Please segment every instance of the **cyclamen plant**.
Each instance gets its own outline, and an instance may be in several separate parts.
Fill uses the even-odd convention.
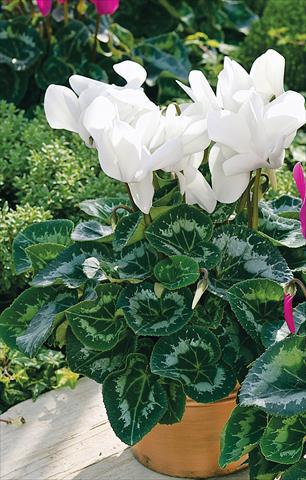
[[[13,247],[16,272],[33,271],[31,284],[0,317],[0,336],[8,344],[33,357],[45,342],[65,345],[70,369],[103,384],[103,397],[111,425],[118,437],[131,446],[135,444],[159,422],[169,424],[181,421],[187,396],[198,402],[214,402],[225,397],[240,384],[237,406],[224,430],[220,464],[224,466],[249,452],[250,479],[302,479],[305,472],[304,447],[306,412],[306,303],[296,291],[303,293],[306,270],[305,227],[305,190],[301,171],[294,170],[303,200],[285,195],[268,203],[262,199],[274,170],[283,164],[285,150],[305,120],[304,99],[299,93],[283,90],[284,58],[270,49],[255,61],[249,74],[235,61],[227,59],[219,78],[216,96],[201,71],[191,71],[189,79],[190,87],[180,84],[193,101],[161,108],[150,101],[142,88],[147,74],[141,65],[128,61],[115,65],[114,70],[127,81],[125,86],[110,85],[73,74],[69,82],[73,90],[52,84],[46,92],[45,111],[50,126],[78,133],[88,146],[97,150],[101,167],[107,175],[127,184],[127,197],[102,198],[81,202],[80,208],[93,218],[74,227],[69,220],[55,220],[31,225],[15,238]]]

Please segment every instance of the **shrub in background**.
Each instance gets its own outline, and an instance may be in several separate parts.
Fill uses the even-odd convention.
[[[0,415],[13,405],[29,398],[36,399],[40,394],[55,388],[66,386],[74,387],[76,383],[78,376],[67,369],[64,354],[55,350],[42,349],[36,358],[31,359],[16,350],[11,350],[0,342]]]
[[[12,259],[12,242],[16,235],[28,225],[37,222],[51,218],[51,213],[40,207],[31,206],[27,204],[23,206],[17,206],[16,210],[10,208],[6,202],[0,210],[0,275],[1,279],[0,284],[0,310],[13,298],[18,294],[21,289],[25,287],[26,281],[26,275],[16,276],[14,270]]]
[[[268,48],[274,48],[286,58],[286,76],[285,78],[288,88],[304,91],[306,90],[306,72],[305,68],[306,58],[306,37],[305,33],[306,17],[305,0],[268,0],[262,18],[252,25],[249,36],[245,40],[240,49],[239,60],[243,63],[245,67],[249,68],[256,57],[264,52]]]
[[[0,264],[1,279],[0,284],[0,306],[13,298],[25,285],[27,278],[23,276],[16,278],[11,259],[11,248],[12,242],[17,233],[31,223],[52,218],[58,218],[62,216],[75,220],[80,218],[80,211],[77,204],[82,200],[99,196],[116,196],[123,190],[122,186],[104,175],[94,153],[83,144],[77,136],[72,136],[68,142],[68,134],[52,130],[48,126],[42,109],[38,109],[33,119],[26,118],[23,111],[18,111],[14,105],[1,101],[0,106]]]

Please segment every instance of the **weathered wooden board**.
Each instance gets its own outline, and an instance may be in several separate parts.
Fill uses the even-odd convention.
[[[87,379],[81,379],[74,390],[65,389],[49,392],[39,397],[35,403],[30,400],[20,403],[0,417],[6,419],[13,419],[19,416],[23,416],[27,422],[23,426],[6,425],[0,421],[0,476],[1,480],[132,480],[169,480],[170,477],[158,474],[146,469],[134,459],[130,450],[113,433],[108,422],[101,396],[101,386]],[[248,480],[247,471],[223,478],[230,480]]]

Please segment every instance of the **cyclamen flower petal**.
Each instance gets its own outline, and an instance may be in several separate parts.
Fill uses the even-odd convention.
[[[36,0],[37,5],[42,15],[45,16],[49,15],[50,12],[52,7],[52,0]]]
[[[267,100],[274,96],[276,97],[284,93],[284,81],[285,61],[284,57],[274,50],[270,49],[255,60],[251,68],[250,75],[251,79],[253,80],[256,91],[262,94]]]
[[[293,176],[302,201],[302,206],[300,210],[300,220],[302,233],[305,239],[306,239],[306,180],[301,163],[297,163],[294,168],[293,171]]]
[[[97,12],[100,15],[105,15],[107,14],[112,15],[119,7],[119,0],[91,0],[92,3],[95,4]]]
[[[291,294],[286,294],[285,292],[284,297],[284,318],[291,333],[294,334],[295,332],[295,326],[293,314],[293,308],[292,304],[294,296]]]

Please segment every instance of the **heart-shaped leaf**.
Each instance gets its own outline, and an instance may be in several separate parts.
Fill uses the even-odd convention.
[[[275,343],[280,341],[289,336],[290,332],[287,324],[283,319],[276,322],[270,322],[263,325],[261,332],[261,338],[263,345],[267,348]],[[306,325],[306,301],[293,309],[294,325],[295,323],[296,332],[306,333],[305,327]]]
[[[42,306],[32,318],[26,329],[21,335],[16,338],[16,344],[21,351],[31,357],[35,355],[51,333],[61,316],[60,314],[77,302],[77,295],[75,291],[70,291],[68,292],[58,293],[54,298],[50,298],[49,302]]]
[[[89,241],[102,240],[106,241],[112,235],[113,231],[112,227],[103,225],[97,221],[91,220],[86,222],[82,222],[78,224],[72,233],[71,238],[75,241]]]
[[[161,424],[168,424],[166,425],[177,423],[181,421],[185,410],[186,396],[183,388],[180,382],[170,381],[168,382],[164,382],[163,386],[166,392],[168,401],[168,407],[166,412],[159,422]]]
[[[176,292],[164,291],[159,299],[156,295],[153,284],[147,283],[143,283],[136,285],[131,285],[125,288],[121,293],[118,300],[117,307],[122,308],[127,322],[130,327],[138,335],[143,335],[160,336],[169,335],[181,329],[190,319],[192,315],[192,311],[191,307],[192,301],[192,296],[189,289],[182,289]]]
[[[282,287],[274,281],[266,279],[253,279],[237,283],[227,291],[227,295],[230,305],[241,325],[252,338],[257,342],[261,342],[261,333],[263,326],[268,323],[272,325],[283,319],[283,297],[284,295]]]
[[[31,261],[26,252],[26,248],[32,245],[50,243],[54,244],[65,245],[69,244],[72,230],[73,228],[73,223],[69,220],[49,220],[42,222],[33,224],[29,226],[17,235],[14,240],[12,249],[13,251],[13,257],[15,269],[17,274],[23,273],[32,267]]]
[[[222,353],[222,360],[227,364],[232,367],[236,366],[238,359],[242,349],[243,342],[242,340],[245,336],[238,322],[233,313],[229,311],[225,311],[223,318],[220,325],[218,327],[214,332],[217,337],[221,347]]]
[[[125,247],[133,244],[144,238],[144,231],[146,226],[142,212],[136,212],[131,214],[120,219],[116,226],[113,243],[114,250],[120,250]]]
[[[298,219],[300,210],[302,205],[301,199],[287,195],[283,195],[269,202],[266,202],[266,205],[272,210],[274,214],[285,217]]]
[[[28,69],[35,65],[43,53],[44,47],[40,36],[36,30],[22,22],[0,21],[0,28],[1,32],[0,41],[0,63],[5,63],[9,65],[17,71],[23,71]]]
[[[250,452],[259,442],[267,423],[266,414],[257,408],[249,407],[243,407],[239,406],[236,406],[224,428],[221,438],[221,451],[219,459],[219,463],[222,468],[224,468],[230,463],[238,460],[244,455]]]
[[[145,234],[150,243],[159,251],[167,255],[185,255],[191,257],[199,263],[200,267],[205,268],[212,268],[219,262],[219,251],[209,240],[212,234],[212,223],[208,215],[194,207],[186,205],[181,205],[171,209],[153,222],[146,230]]]
[[[139,354],[132,354],[128,356],[125,368],[120,371],[112,373],[105,379],[103,387],[103,398],[109,420],[114,431],[119,438],[128,445],[132,445],[136,443],[155,426],[165,413],[167,408],[167,396],[165,391],[158,381],[158,377],[152,374],[149,367],[147,358],[143,355]]]
[[[36,244],[28,246],[25,251],[31,262],[32,268],[35,275],[39,270],[44,269],[47,264],[58,256],[60,252],[62,252],[66,247],[63,245],[51,243],[44,243],[42,244]]]
[[[282,476],[282,480],[304,480],[306,477],[306,459],[302,458],[298,463],[288,468]]]
[[[220,324],[223,318],[224,312],[224,308],[226,303],[216,296],[206,291],[203,297],[202,303],[197,305],[193,312],[192,324],[205,327],[212,329],[216,329]]]
[[[253,406],[258,407],[271,414],[286,416],[295,415],[305,412],[306,406],[306,336],[293,336],[275,344],[271,347],[260,357],[254,362],[242,385],[239,397],[241,406]]]
[[[266,428],[260,441],[261,450],[267,460],[279,463],[288,464],[292,464],[300,460],[303,452],[303,447],[305,439],[306,427],[306,413],[299,415],[286,418],[275,416],[271,418]]]
[[[74,336],[70,328],[69,327],[67,334],[67,351],[66,349],[68,365],[72,371],[86,376],[102,384],[108,374],[120,369],[124,367],[127,356],[131,353],[135,351],[136,343],[136,337],[129,332],[113,349],[103,352],[89,349]]]
[[[196,401],[206,403],[213,402],[226,396],[234,389],[236,382],[236,378],[230,367],[219,361],[221,353],[219,344],[216,336],[207,329],[200,327],[193,327],[189,326],[184,328],[170,337],[164,337],[158,340],[153,350],[151,360],[151,368],[153,372],[163,377],[169,378],[180,381],[183,384],[185,393]]]
[[[233,285],[241,281],[253,278],[267,278],[281,284],[285,284],[292,278],[292,274],[289,269],[287,264],[277,249],[267,240],[245,227],[233,225],[217,228],[212,242],[221,250],[221,260],[215,270],[210,277],[209,289],[215,294],[226,297],[227,290]]]
[[[99,198],[92,200],[88,200],[82,201],[79,205],[82,211],[89,215],[100,219],[102,223],[107,223],[105,224],[111,225],[111,216],[116,208],[116,215],[120,218],[125,215],[127,215],[130,213],[124,208],[119,208],[120,204],[126,207],[130,207],[130,200],[126,197],[115,197],[113,198]]]
[[[173,290],[185,287],[194,283],[198,280],[200,274],[199,267],[198,263],[194,260],[186,256],[182,255],[176,255],[165,259],[156,264],[154,270],[154,274],[157,280],[166,288],[170,290]]]
[[[274,480],[280,477],[280,474],[285,471],[289,467],[286,465],[267,461],[258,446],[249,452],[249,471],[250,479],[259,480],[259,479],[266,480]],[[297,477],[291,480],[298,480]],[[300,480],[303,480],[303,478],[299,479]]]
[[[94,257],[99,260],[108,257],[108,250],[106,246],[97,242],[83,242],[78,244],[74,244],[62,251],[56,258],[46,265],[46,267],[38,272],[31,282],[33,286],[46,286],[61,282],[70,288],[77,288],[87,281],[87,277],[84,272],[84,267],[83,265],[86,259]]]
[[[123,281],[138,282],[152,276],[154,266],[158,260],[158,255],[150,245],[148,242],[139,242],[124,248],[113,258],[110,258],[101,262],[101,266],[108,278],[117,281]]]
[[[76,292],[61,292],[52,287],[47,288],[30,288],[21,293],[15,300],[10,307],[3,311],[0,317],[0,338],[11,348],[17,348],[16,339],[21,336],[25,335],[27,337],[17,341],[23,351],[29,355],[34,355],[42,344],[50,334],[59,313],[63,311],[77,301]]]
[[[74,334],[84,345],[90,349],[101,351],[106,351],[112,349],[122,338],[125,334],[127,329],[126,324],[122,317],[116,314],[117,309],[116,305],[117,299],[121,289],[120,285],[110,284],[103,284],[96,287],[97,299],[81,302],[67,310],[66,316]]]
[[[259,227],[259,231],[271,240],[274,245],[283,246],[290,248],[297,248],[306,245],[306,241],[301,230],[300,221],[275,214],[271,208],[263,202],[260,204]]]

